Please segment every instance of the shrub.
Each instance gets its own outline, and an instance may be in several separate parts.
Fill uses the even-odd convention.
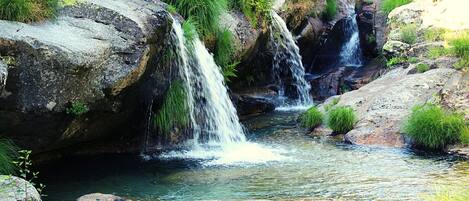
[[[261,26],[265,27],[270,20],[271,18],[271,12],[273,5],[273,4],[272,0],[238,0],[239,2],[239,7],[250,21],[253,26]]]
[[[436,150],[445,148],[448,145],[459,142],[467,129],[462,115],[444,111],[441,107],[433,104],[426,104],[424,105],[414,107],[410,116],[404,126],[404,133],[413,139],[416,145],[423,148]]]
[[[167,3],[176,6],[178,12],[187,19],[191,18],[194,22],[194,24],[197,28],[198,33],[202,36],[206,37],[214,33],[218,27],[218,23],[220,16],[227,8],[227,0],[166,0]]]
[[[310,128],[308,129],[313,129],[322,124],[323,122],[323,116],[321,112],[316,108],[318,107],[311,107],[311,108],[301,115],[299,119],[300,121],[300,125],[303,127]]]
[[[417,64],[416,68],[418,73],[423,73],[429,70],[431,68],[426,64],[422,63],[418,63],[420,64]]]
[[[337,4],[336,0],[326,0],[326,6],[324,11],[323,12],[323,17],[324,19],[329,21],[333,19],[337,14],[338,10],[337,9]]]
[[[355,113],[351,107],[341,106],[340,106],[330,110],[328,114],[327,123],[328,127],[332,129],[335,133],[340,133],[344,134],[348,132],[353,129],[355,124],[357,120]]]
[[[411,0],[383,0],[381,5],[381,9],[386,15],[390,13],[393,10],[398,7],[409,3],[413,1]]]
[[[58,4],[58,0],[0,0],[0,19],[5,20],[17,21],[24,22],[29,22],[40,21],[51,17],[55,15]]]
[[[165,100],[159,111],[154,118],[155,125],[159,131],[165,134],[169,134],[173,128],[178,127],[180,128],[188,125],[189,121],[188,112],[189,114],[189,107],[187,103],[186,91],[183,83],[180,79],[172,83],[166,94]]]
[[[16,169],[14,164],[13,161],[16,158],[17,154],[17,149],[16,147],[11,141],[3,139],[0,139],[0,175],[9,175],[14,173]]]
[[[69,114],[76,116],[80,116],[88,112],[89,110],[89,109],[85,103],[78,101],[74,102],[72,102],[70,106],[67,108],[66,109],[66,113]]]
[[[416,42],[417,36],[417,26],[413,24],[409,24],[402,27],[401,26],[400,33],[400,39],[404,42],[409,44],[413,44]]]

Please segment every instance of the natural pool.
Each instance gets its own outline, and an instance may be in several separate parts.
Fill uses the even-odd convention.
[[[111,193],[137,200],[216,200],[251,199],[300,199],[307,198],[318,199],[365,200],[422,200],[422,196],[430,194],[446,187],[462,187],[469,188],[469,162],[436,155],[423,155],[404,149],[363,147],[345,144],[329,139],[314,138],[305,135],[305,131],[296,127],[295,120],[298,113],[277,112],[270,114],[245,120],[244,123],[250,130],[249,138],[251,142],[259,143],[275,149],[282,156],[273,161],[257,163],[230,163],[230,165],[210,165],[213,160],[175,159],[155,160],[144,162],[135,157],[117,156],[105,156],[90,158],[77,158],[65,160],[46,168],[41,173],[44,182],[47,186],[45,200],[73,200],[82,195],[95,192]],[[256,155],[257,153],[241,152],[246,155]],[[253,158],[262,159],[262,155]]]

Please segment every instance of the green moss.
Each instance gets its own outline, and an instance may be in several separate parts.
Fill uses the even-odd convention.
[[[414,24],[407,24],[409,25],[405,25],[400,28],[400,37],[401,41],[402,41],[409,44],[413,44],[416,42],[417,38],[417,26]]]
[[[58,0],[0,0],[0,19],[5,20],[25,22],[31,22],[40,21],[54,16],[58,7]]]
[[[318,107],[311,107],[311,108],[301,115],[299,119],[300,121],[300,125],[303,127],[310,128],[308,129],[313,129],[322,124],[323,122],[323,116],[321,112],[316,108]]]
[[[445,111],[439,106],[432,104],[426,104],[421,106],[417,106],[413,109],[411,114],[404,127],[404,133],[408,136],[413,139],[416,145],[427,149],[440,150],[444,148],[448,145],[454,144],[459,142],[464,134],[467,130],[467,126],[465,124],[463,116],[455,113]]]
[[[355,113],[351,107],[341,106],[340,106],[330,110],[328,114],[327,123],[328,127],[330,128],[336,133],[344,134],[348,132],[353,129],[355,124],[357,120]]]
[[[17,156],[17,148],[11,141],[3,139],[0,139],[0,175],[9,175],[14,173],[16,169],[14,163],[13,165],[13,161]]]
[[[411,0],[383,0],[381,3],[381,9],[386,15],[390,13],[393,10],[398,7],[409,3],[413,1]]]
[[[325,10],[324,10],[322,15],[324,19],[328,21],[332,20],[336,16],[338,12],[337,7],[337,1],[335,0],[326,0],[326,5]]]
[[[89,110],[89,109],[85,103],[78,101],[74,101],[76,102],[72,102],[69,107],[66,108],[66,113],[75,116],[80,116],[88,112]]]
[[[183,82],[180,80],[173,82],[167,92],[165,100],[162,106],[157,114],[155,115],[154,120],[155,125],[160,132],[165,134],[169,134],[173,128],[182,128],[186,127],[189,123],[189,115],[188,117],[189,110],[187,102],[186,91]]]
[[[416,68],[418,73],[423,73],[431,69],[430,68],[427,64],[422,63],[418,63],[420,64],[417,64]]]

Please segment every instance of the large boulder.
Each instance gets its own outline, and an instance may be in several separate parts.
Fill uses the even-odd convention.
[[[16,65],[9,66],[5,89],[0,96],[0,133],[14,140],[21,146],[39,153],[68,147],[70,151],[77,151],[72,145],[98,140],[108,143],[112,149],[117,147],[111,140],[120,140],[126,143],[135,142],[124,137],[135,139],[147,118],[148,110],[153,103],[157,109],[172,77],[169,69],[161,65],[164,55],[162,50],[170,43],[171,20],[162,3],[158,1],[132,0],[115,0],[111,1],[85,0],[72,6],[68,6],[60,10],[55,20],[38,23],[28,24],[0,20],[0,53],[13,56],[16,60]],[[66,113],[67,108],[72,108],[71,103],[81,103],[86,105],[90,112],[79,116]],[[126,144],[123,150],[138,147]]]
[[[447,68],[441,68],[435,69],[419,74],[409,74],[413,67],[408,68],[396,68],[378,79],[364,86],[357,90],[346,93],[340,96],[339,105],[351,106],[356,112],[359,120],[354,129],[345,135],[345,140],[354,144],[399,147],[405,146],[405,140],[401,132],[402,125],[410,113],[412,108],[417,105],[432,101],[436,101],[434,94],[437,94],[444,89],[447,83],[455,77],[460,76],[461,72]],[[331,101],[327,100],[324,105]]]
[[[41,196],[35,187],[29,182],[23,179],[14,176],[6,175],[0,175],[0,197],[2,201],[41,201]]]

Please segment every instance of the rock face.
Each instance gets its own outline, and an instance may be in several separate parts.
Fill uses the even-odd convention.
[[[8,66],[0,60],[0,95],[6,85],[6,83],[8,75]]]
[[[23,179],[13,176],[4,175],[0,175],[0,197],[2,201],[41,201],[41,196],[33,185]]]
[[[95,193],[91,193],[93,194],[88,194],[80,197],[76,200],[78,201],[114,201],[130,201],[114,195],[109,194]]]
[[[143,121],[145,108],[153,102],[158,106],[172,76],[169,72],[160,66],[162,51],[168,40],[171,24],[163,4],[151,1],[137,0],[117,0],[113,1],[85,0],[73,6],[62,8],[54,21],[34,24],[26,24],[0,20],[0,53],[15,56],[17,64],[9,67],[5,91],[0,97],[0,133],[12,139],[25,148],[32,149],[37,153],[48,151],[107,137],[118,140],[129,134],[136,134]],[[91,111],[78,117],[64,113],[74,101],[86,104]]]
[[[405,145],[404,137],[401,134],[401,127],[404,121],[411,111],[412,107],[430,101],[434,101],[434,95],[441,91],[449,81],[453,78],[461,75],[461,72],[447,68],[434,69],[421,74],[408,74],[413,66],[406,69],[400,68],[395,69],[389,72],[380,78],[370,83],[355,91],[349,92],[341,95],[338,105],[344,105],[351,106],[357,113],[359,120],[355,128],[344,136],[347,141],[354,144],[371,145],[376,145],[397,147],[401,147]],[[330,100],[325,102],[326,105]]]
[[[367,57],[376,57],[378,53],[377,44],[377,35],[376,31],[377,27],[382,25],[378,24],[379,21],[376,20],[378,14],[377,7],[376,3],[372,1],[361,1],[357,3],[359,6],[357,10],[358,19],[357,20],[359,29],[360,39],[361,46],[363,51],[363,55]]]

